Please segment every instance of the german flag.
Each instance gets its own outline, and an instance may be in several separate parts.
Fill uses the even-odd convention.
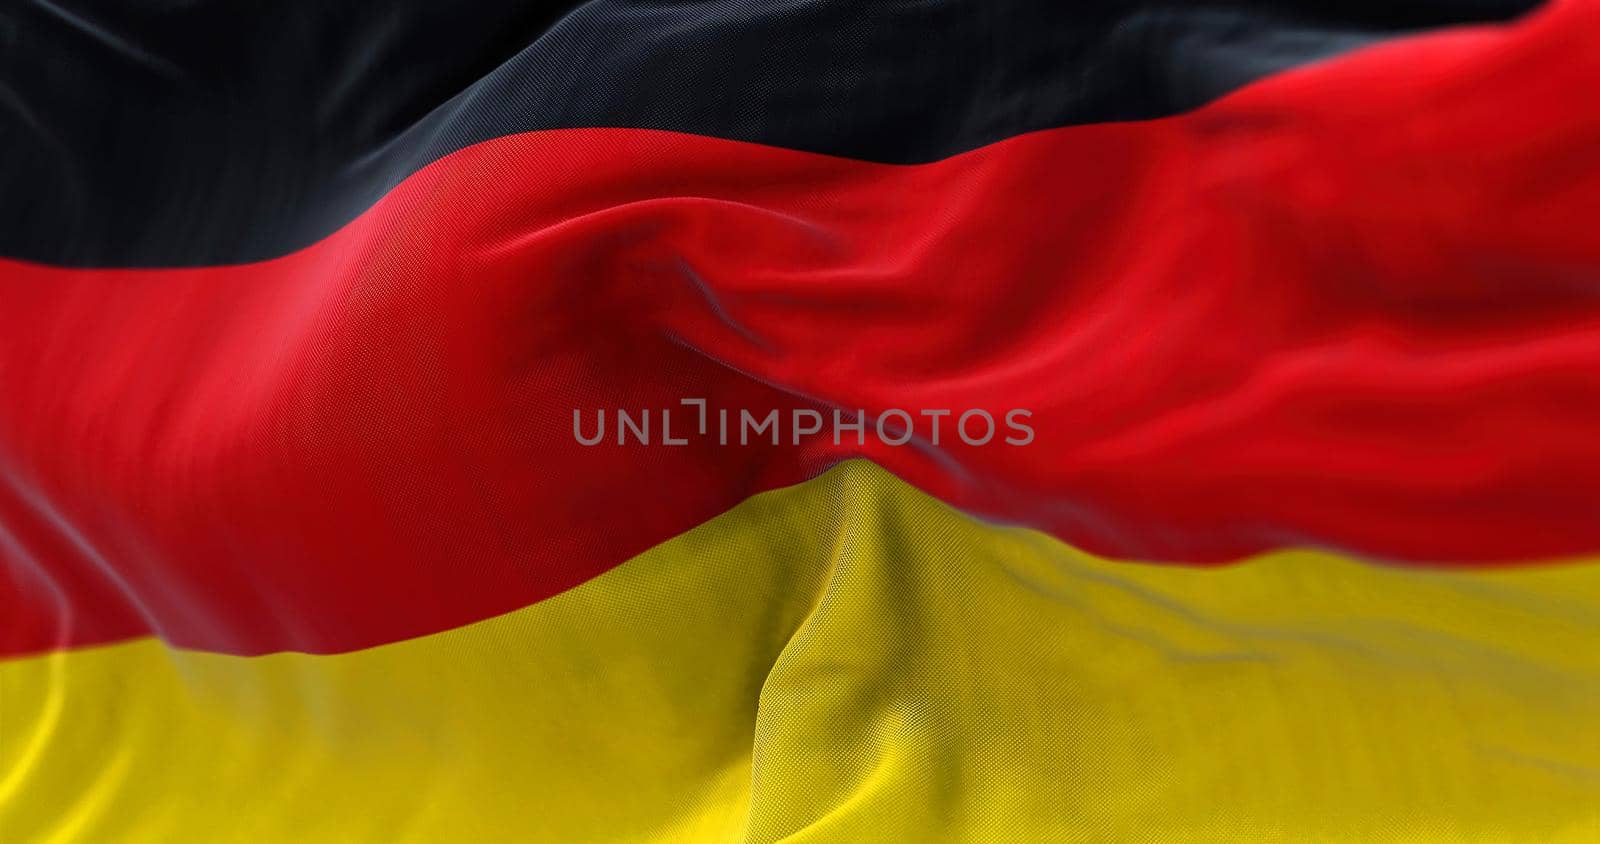
[[[1600,4],[1592,0],[614,0],[553,4],[459,0],[26,0],[0,9],[0,834],[5,842],[1600,842]]]

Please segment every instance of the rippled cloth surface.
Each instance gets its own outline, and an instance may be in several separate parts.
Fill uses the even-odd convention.
[[[1600,448],[1600,8],[1592,3],[938,3],[259,4],[25,4],[0,18],[0,719],[0,838],[30,841],[917,841],[1294,840],[1588,841],[1600,836]],[[687,397],[717,407],[871,420],[892,409],[1028,409],[1034,437],[1025,447],[933,435],[638,444],[578,442],[573,412],[675,409]]]

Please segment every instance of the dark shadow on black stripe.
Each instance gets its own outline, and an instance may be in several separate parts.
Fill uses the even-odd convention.
[[[600,2],[548,5],[460,0],[423,3],[376,0],[95,0],[35,0],[0,10],[0,254],[48,263],[87,266],[204,265],[265,259],[308,245],[349,221],[418,167],[463,146],[522,130],[587,126],[660,128],[879,161],[905,163],[931,161],[1033,130],[1067,125],[1154,118],[1189,110],[1265,75],[1401,33],[1450,24],[1510,19],[1538,4],[1532,0],[1290,0],[1272,3],[1243,0],[848,0],[764,2]]]

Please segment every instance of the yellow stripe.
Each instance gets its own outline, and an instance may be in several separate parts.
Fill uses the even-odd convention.
[[[0,664],[0,840],[173,842],[286,841],[1138,841],[1595,841],[1600,832],[1600,564],[1489,573],[1438,573],[1374,567],[1311,552],[1281,553],[1218,571],[1097,561],[1032,532],[980,525],[863,463],[850,463],[802,487],[766,494],[582,587],[528,609],[454,631],[347,655],[244,658],[171,651],[147,641]]]

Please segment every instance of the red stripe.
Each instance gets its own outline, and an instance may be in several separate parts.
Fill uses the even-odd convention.
[[[154,631],[181,645],[232,652],[348,650],[447,628],[531,603],[582,581],[760,491],[861,452],[936,495],[975,512],[1040,527],[1098,554],[1209,562],[1288,544],[1329,544],[1395,558],[1482,564],[1600,550],[1600,186],[1595,13],[1568,3],[1520,28],[1419,38],[1273,79],[1183,119],[1041,132],[928,166],[876,165],[704,138],[636,130],[561,130],[504,138],[455,153],[418,173],[357,221],[316,246],[275,261],[199,270],[77,271],[9,263],[0,277],[0,556],[5,562],[5,653],[87,644]],[[846,408],[1031,408],[1038,439],[1031,447],[832,447],[578,447],[571,436],[571,409],[665,407],[692,395],[729,407],[790,407],[796,394]]]

